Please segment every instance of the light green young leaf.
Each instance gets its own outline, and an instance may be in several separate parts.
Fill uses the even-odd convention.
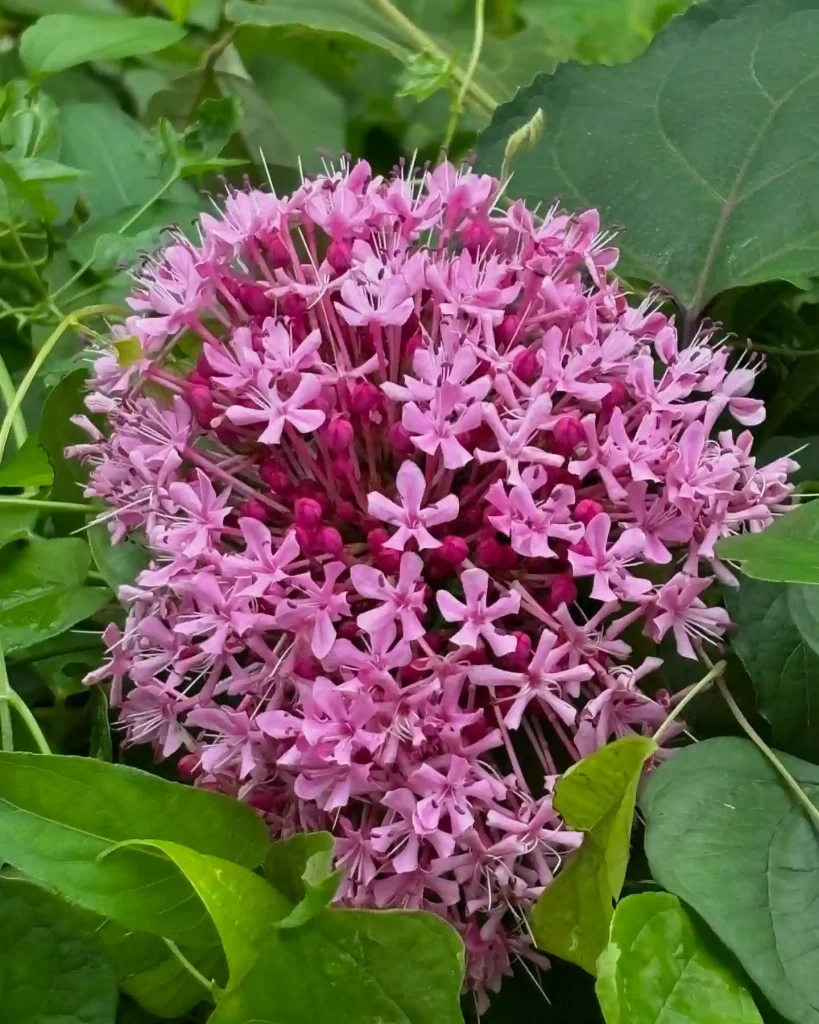
[[[105,588],[86,586],[85,580],[90,564],[90,554],[87,543],[78,538],[43,539],[34,536],[25,546],[12,552],[7,551],[0,566],[0,642],[6,654],[21,650],[61,633],[96,612],[108,602],[111,593]]]
[[[596,991],[607,1024],[762,1024],[762,1019],[743,981],[719,956],[716,943],[697,926],[675,896],[667,893],[645,893],[627,897],[618,904],[613,917],[609,944],[599,958]]]
[[[280,928],[291,928],[303,925],[326,907],[334,897],[341,879],[341,873],[332,871],[334,840],[328,832],[296,835],[289,839],[272,844],[264,863],[264,872],[268,880],[294,904],[293,910],[276,925]]]
[[[120,765],[113,765],[91,758],[0,752],[0,858],[31,877],[56,889],[64,898],[132,929],[148,931],[200,949],[212,949],[219,941],[205,909],[181,873],[166,859],[132,847],[107,856],[117,843],[143,839],[184,843],[195,850],[254,867],[264,858],[269,842],[265,825],[249,807],[226,796],[178,784]]]
[[[448,86],[450,82],[451,70],[451,62],[431,55],[422,53],[411,56],[407,61],[399,80],[396,97],[410,97],[423,102],[439,90]]]
[[[614,901],[619,897],[626,871],[637,788],[644,764],[657,747],[650,738],[626,737],[604,747],[575,765],[558,783],[553,804],[569,827],[586,833],[581,847],[538,900],[532,912],[532,929],[539,948],[568,960],[594,975],[597,958],[607,942]]]
[[[175,843],[153,843],[184,872],[206,906],[220,934],[230,972],[229,984],[217,997],[217,1006],[208,1024],[246,1024],[250,1021],[293,1020],[309,1019],[312,1024],[359,1024],[363,1021],[382,1021],[386,1024],[462,1024],[459,996],[463,973],[463,947],[457,934],[440,917],[422,912],[325,909],[297,927],[282,929],[275,926],[295,911],[293,902],[262,878],[234,864],[198,854]]]
[[[12,1024],[54,1024],[71,1021],[86,1024],[114,1024],[118,997],[116,979],[86,916],[41,887],[23,880],[2,878],[0,882],[0,948],[2,952],[2,969],[0,973],[0,1003],[3,1019]]]
[[[819,1024],[819,945],[816,941],[816,904],[819,897],[819,838],[811,821],[765,756],[749,740],[725,737],[703,741],[682,749],[649,776],[642,805],[646,820],[646,852],[654,879],[693,908],[731,951],[774,1008],[792,1024]],[[819,806],[819,767],[781,753],[778,758],[814,804]]]
[[[608,68],[564,64],[551,75],[540,75],[510,103],[500,108],[479,143],[479,167],[499,172],[507,137],[542,107],[549,127],[533,150],[519,156],[509,194],[537,204],[546,196],[560,195],[569,208],[599,207],[604,224],[623,226],[621,272],[665,287],[696,314],[715,295],[728,289],[782,278],[803,287],[819,269],[819,212],[805,209],[802,197],[813,190],[819,151],[803,129],[819,102],[819,4],[814,0],[768,0],[758,3],[698,2],[658,34],[648,51],[628,66]]]
[[[39,444],[36,435],[29,435],[24,443],[22,448],[6,457],[0,468],[0,488],[14,488],[19,489],[49,487],[53,481],[53,471],[46,452]]]
[[[788,582],[819,585],[819,501],[810,501],[777,519],[762,532],[745,534],[725,538],[718,543],[716,550],[720,557],[739,564],[743,572],[754,578],[774,582]]]
[[[184,35],[184,29],[179,25],[153,17],[131,18],[126,17],[118,18],[80,14],[53,14],[42,17],[23,32],[20,44],[20,57],[30,75],[52,74],[90,61],[101,60],[113,60],[161,50],[179,41]]]

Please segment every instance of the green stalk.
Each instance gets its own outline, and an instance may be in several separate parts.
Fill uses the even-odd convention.
[[[7,410],[11,407],[14,401],[15,391],[13,382],[1,354],[0,355],[0,393]],[[22,447],[27,437],[27,430],[22,411],[18,408],[12,420],[12,429],[18,450]]]
[[[58,511],[97,512],[97,507],[89,503],[78,503],[33,499],[20,496],[14,496],[10,497],[0,496],[0,506],[17,506],[34,508],[49,509]]]
[[[473,44],[468,65],[464,74],[461,86],[453,105],[442,148],[446,152],[450,146],[459,121],[464,109],[464,101],[478,65],[483,46],[485,31],[485,0],[475,0],[475,22]]]

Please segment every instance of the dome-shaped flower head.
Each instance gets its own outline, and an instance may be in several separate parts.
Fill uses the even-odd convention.
[[[744,528],[759,530],[789,506],[791,459],[757,466],[748,431],[732,432],[729,418],[756,425],[765,411],[752,392],[754,364],[737,365],[709,331],[682,346],[672,318],[650,301],[633,303],[611,272],[617,253],[600,235],[597,212],[532,214],[521,202],[503,209],[498,180],[444,163],[420,177],[375,177],[364,162],[307,181],[289,198],[251,189],[230,192],[222,213],[202,215],[200,246],[181,240],[155,255],[136,284],[126,329],[141,349],[126,369],[118,364],[119,329],[95,367],[88,409],[108,420],[104,432],[82,417],[90,441],[74,450],[91,468],[87,494],[104,499],[114,542],[139,530],[154,561],[120,596],[129,614],[124,628],[106,630],[110,661],[88,683],[111,679],[127,743],[151,743],[158,757],[185,755],[185,776],[247,800],[263,814],[274,837],[322,827],[337,835],[342,899],[356,906],[429,908],[449,919],[466,941],[469,985],[481,1007],[516,956],[542,963],[519,923],[578,841],[552,808],[551,789],[558,769],[617,736],[655,731],[668,709],[639,688],[658,658],[632,665],[628,636],[638,630],[692,658],[729,628],[728,614],[702,595],[714,578],[732,579],[714,553],[718,538]]]

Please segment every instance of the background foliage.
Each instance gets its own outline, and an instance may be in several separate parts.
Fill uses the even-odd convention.
[[[816,491],[819,369],[819,204],[815,186],[819,119],[819,0],[712,0],[691,6],[681,0],[322,0],[0,0],[0,586],[0,989],[4,1018],[15,1024],[44,1024],[57,1014],[95,1024],[145,1024],[159,1019],[234,1024],[257,1020],[457,1022],[471,1008],[458,1005],[463,953],[457,935],[429,914],[352,912],[329,907],[336,888],[327,835],[270,845],[254,813],[237,803],[157,778],[157,768],[117,749],[103,691],[80,682],[102,660],[101,630],[120,617],[114,594],[145,562],[138,543],[112,548],[82,494],[82,468],[64,458],[63,447],[81,437],[69,419],[81,409],[87,347],[123,311],[130,264],[159,243],[170,223],[187,232],[224,177],[239,184],[245,174],[283,190],[347,150],[386,173],[398,160],[435,160],[444,141],[455,158],[476,149],[481,168],[512,174],[508,195],[600,208],[607,224],[621,229],[622,272],[638,294],[653,282],[676,311],[686,339],[710,317],[723,322],[735,347],[769,357],[757,386],[770,411],[755,440],[770,459],[802,447],[800,489],[806,499]],[[817,731],[819,647],[819,504],[809,504],[760,538],[729,538],[722,552],[747,574],[726,600],[737,626],[727,656],[700,685],[685,717],[699,740],[654,772],[639,802],[635,839],[630,843],[640,773],[655,744],[626,739],[589,759],[559,785],[556,806],[588,840],[533,914],[531,926],[554,966],[537,980],[520,969],[483,1019],[605,1021],[609,1024],[819,1022]],[[707,670],[668,659],[661,684],[679,691]],[[485,13],[485,31],[474,51],[476,10]]]

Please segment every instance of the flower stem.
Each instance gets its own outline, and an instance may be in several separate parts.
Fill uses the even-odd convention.
[[[2,647],[0,645],[0,746],[4,752],[12,752],[14,748],[13,741],[13,726],[10,710],[13,706],[22,719],[41,753],[50,754],[51,750],[47,740],[33,714],[23,700],[13,689],[10,684]]]
[[[751,740],[770,763],[780,776],[793,795],[795,799],[805,811],[814,827],[819,833],[819,808],[813,803],[794,777],[788,771],[772,749],[765,743],[742,712],[722,679],[718,679],[717,684],[723,697],[736,720]]]
[[[113,312],[119,312],[118,308],[110,305],[94,305],[82,308],[65,317],[47,339],[37,353],[20,385],[17,389],[8,407],[0,429],[0,461],[2,461],[3,454],[16,417],[21,407],[28,390],[59,340],[69,327],[79,325],[81,319],[98,314]]]
[[[464,102],[479,62],[483,46],[485,30],[485,0],[475,0],[475,19],[473,43],[469,61],[458,93],[453,104],[451,114],[442,147],[445,152],[449,150],[459,121],[464,109]]]
[[[170,939],[164,938],[163,940],[173,954],[190,974],[206,989],[209,994],[213,995],[213,983],[204,976],[185,956],[174,942]]]
[[[11,408],[14,401],[15,390],[13,382],[1,354],[0,356],[0,394],[7,409]],[[21,448],[27,437],[27,430],[22,411],[18,408],[12,419],[12,428],[18,450]]]
[[[726,662],[723,660],[712,666],[706,675],[690,689],[686,695],[673,709],[665,720],[658,728],[653,737],[658,746],[671,725],[689,703],[711,683],[722,675],[726,667]]]
[[[0,496],[0,506],[16,506],[58,510],[59,511],[70,511],[95,512],[99,510],[92,504],[73,503],[56,501],[32,499],[20,496],[13,497]]]

